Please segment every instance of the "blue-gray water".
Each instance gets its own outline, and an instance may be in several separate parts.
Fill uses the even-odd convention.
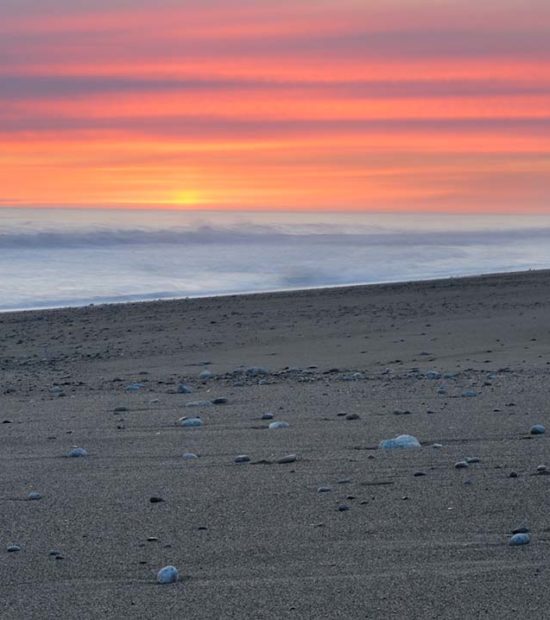
[[[79,305],[96,303],[247,292],[421,279],[543,268],[550,268],[550,216],[501,216],[354,214],[252,214],[46,209],[5,209],[0,209],[0,310]]]

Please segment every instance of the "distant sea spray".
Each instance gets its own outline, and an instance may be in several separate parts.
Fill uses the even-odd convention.
[[[0,210],[0,310],[220,294],[422,279],[550,267],[550,216],[492,216],[357,214],[228,213],[162,212],[74,209],[4,209]]]

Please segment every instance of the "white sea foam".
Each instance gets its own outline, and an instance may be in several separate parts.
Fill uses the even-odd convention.
[[[193,296],[423,279],[550,267],[550,216],[493,216],[333,214],[300,214],[278,213],[247,214],[48,209],[2,209],[0,213],[0,310]]]

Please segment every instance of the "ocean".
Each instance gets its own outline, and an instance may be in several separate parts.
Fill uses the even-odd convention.
[[[125,210],[1,208],[0,213],[0,307],[1,311],[171,298],[176,298],[452,277],[497,272],[550,268],[550,216],[416,214],[286,213],[247,213]]]

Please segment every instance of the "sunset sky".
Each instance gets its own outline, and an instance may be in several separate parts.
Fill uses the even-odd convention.
[[[0,206],[107,206],[228,209],[290,209],[387,211],[550,212],[550,1],[544,0],[92,0],[0,0]]]

